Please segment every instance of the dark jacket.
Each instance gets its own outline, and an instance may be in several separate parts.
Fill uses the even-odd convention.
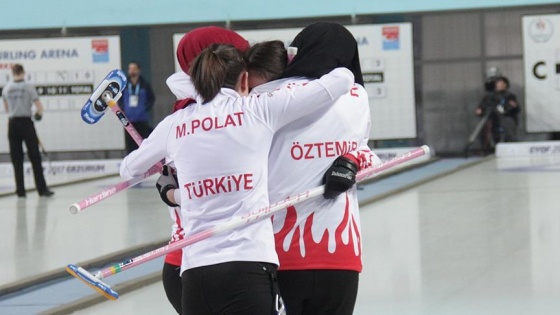
[[[487,93],[481,101],[478,106],[482,111],[482,116],[488,110],[493,111],[491,118],[494,120],[499,118],[498,115],[510,118],[514,120],[517,125],[518,121],[518,115],[520,112],[520,106],[515,95],[507,90],[502,92],[493,92]],[[518,105],[514,107],[510,105],[511,101]],[[503,112],[499,109],[503,109]]]
[[[131,122],[148,122],[151,120],[150,113],[155,101],[155,97],[152,89],[149,83],[140,76],[138,83],[134,85],[129,81],[123,92],[122,96],[119,101],[119,105]],[[137,104],[131,103],[132,98],[134,98],[137,97]]]

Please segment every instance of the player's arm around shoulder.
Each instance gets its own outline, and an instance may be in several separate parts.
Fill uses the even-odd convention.
[[[354,83],[347,95],[351,98],[352,101],[356,103],[359,107],[365,107],[369,109],[369,96],[366,90],[362,85],[355,83]]]
[[[381,161],[373,151],[368,147],[371,125],[371,114],[368,94],[364,87],[356,83],[346,96],[346,100],[348,101],[347,107],[353,109],[354,127],[359,129],[357,131],[361,138],[359,142],[358,148],[343,155],[347,158],[356,162],[358,166],[358,170],[362,170],[377,164],[381,163]]]
[[[120,167],[120,177],[127,179],[144,174],[147,171],[154,165],[159,162],[167,156],[167,147],[170,135],[175,131],[173,124],[176,117],[176,113],[167,117],[156,126],[148,138],[144,139],[138,149],[133,151],[122,160]]]
[[[276,130],[293,121],[300,118],[322,110],[326,110],[334,105],[334,101],[349,92],[353,85],[354,79],[352,72],[344,68],[337,68],[318,79],[301,84],[287,85],[274,91],[258,95],[253,97],[255,104],[252,108],[256,116],[260,117],[272,130]]]
[[[370,106],[369,97],[367,92],[364,87],[356,83],[354,83],[348,92],[342,96],[337,100],[338,103],[342,103],[339,108],[341,110],[343,109],[347,114],[347,116],[354,119],[357,125],[363,125],[367,123],[371,118],[370,111]]]

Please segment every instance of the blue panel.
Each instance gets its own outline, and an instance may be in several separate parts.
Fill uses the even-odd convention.
[[[147,81],[151,81],[150,54],[149,27],[133,27],[131,28],[125,28],[120,30],[121,46],[121,51],[122,69],[127,71],[129,62],[139,62],[142,68],[140,73]]]
[[[353,0],[308,0],[304,1],[288,0],[270,0],[266,1],[244,0],[163,0],[159,1],[145,0],[131,0],[111,1],[107,0],[91,1],[61,0],[40,1],[22,0],[3,6],[9,9],[9,14],[4,14],[0,22],[0,30],[75,27],[169,24],[199,22],[257,20],[364,14],[397,13],[426,11],[449,10],[530,5],[553,4],[558,1],[546,0],[438,0],[425,1],[411,0],[379,1]]]

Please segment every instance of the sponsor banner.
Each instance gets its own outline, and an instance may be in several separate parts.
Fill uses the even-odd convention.
[[[508,158],[500,158],[496,159],[497,169],[502,172],[515,173],[538,173],[542,172],[546,173],[553,172],[560,172],[560,155],[533,155],[529,156],[516,156]]]
[[[370,140],[416,138],[416,117],[414,87],[412,36],[412,23],[399,23],[397,24],[379,24],[346,26],[357,40],[365,88],[369,96],[372,122],[370,136]],[[239,31],[238,33],[244,37],[252,44],[268,40],[282,40],[287,48],[296,34],[300,32],[302,28],[291,28],[287,29],[271,29]],[[180,40],[184,34],[173,34],[174,53]],[[176,60],[175,70],[180,72],[181,70]]]
[[[541,142],[524,142],[502,143],[498,143],[496,147],[496,156],[500,158],[507,157],[534,156],[540,156],[555,155],[560,156],[560,141],[543,141]]]
[[[80,117],[80,111],[96,87],[110,71],[121,67],[120,40],[119,36],[103,36],[99,37],[84,37],[37,39],[0,40],[0,90],[12,80],[11,69],[12,65],[18,63],[23,65],[26,73],[25,80],[35,87],[46,110],[43,119],[35,124],[39,137],[48,151],[67,151],[118,150],[124,148],[124,134],[119,123],[109,118],[101,120],[95,127],[85,124]],[[7,141],[0,141],[0,153],[8,153]],[[7,128],[0,128],[0,138],[7,139]],[[1,110],[0,118],[7,122],[7,113]]]
[[[109,159],[105,160],[92,160],[70,161],[54,161],[50,163],[43,161],[44,174],[48,185],[54,185],[68,183],[86,179],[93,179],[118,174],[121,159]],[[13,173],[13,168],[11,163],[0,163],[0,193],[13,192],[15,188]],[[24,162],[24,177],[26,188],[34,187],[34,181],[32,168],[30,162]]]
[[[526,124],[528,132],[545,132],[560,131],[560,107],[558,103],[560,96],[560,14],[546,15],[524,16],[522,20],[523,28],[524,61]]]

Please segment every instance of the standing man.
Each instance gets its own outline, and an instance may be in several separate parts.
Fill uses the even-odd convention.
[[[22,64],[15,64],[12,68],[13,80],[3,90],[2,95],[6,112],[9,113],[8,134],[10,149],[10,154],[13,166],[16,185],[16,194],[20,197],[25,197],[26,193],[24,185],[24,175],[23,166],[24,156],[22,142],[26,144],[29,159],[32,165],[34,175],[35,185],[39,195],[48,197],[53,195],[54,193],[48,189],[44,178],[41,158],[39,150],[38,139],[33,121],[31,119],[32,113],[31,108],[34,104],[37,110],[34,116],[37,121],[41,120],[44,110],[37,93],[34,87],[24,81],[25,73]]]
[[[147,138],[150,134],[152,130],[150,123],[151,109],[155,101],[155,97],[152,89],[149,83],[140,75],[141,71],[141,65],[137,62],[131,62],[128,66],[128,82],[127,86],[124,90],[121,99],[118,101],[120,106],[134,127],[143,138]],[[125,142],[127,154],[138,148],[138,147],[134,140],[125,131]]]

